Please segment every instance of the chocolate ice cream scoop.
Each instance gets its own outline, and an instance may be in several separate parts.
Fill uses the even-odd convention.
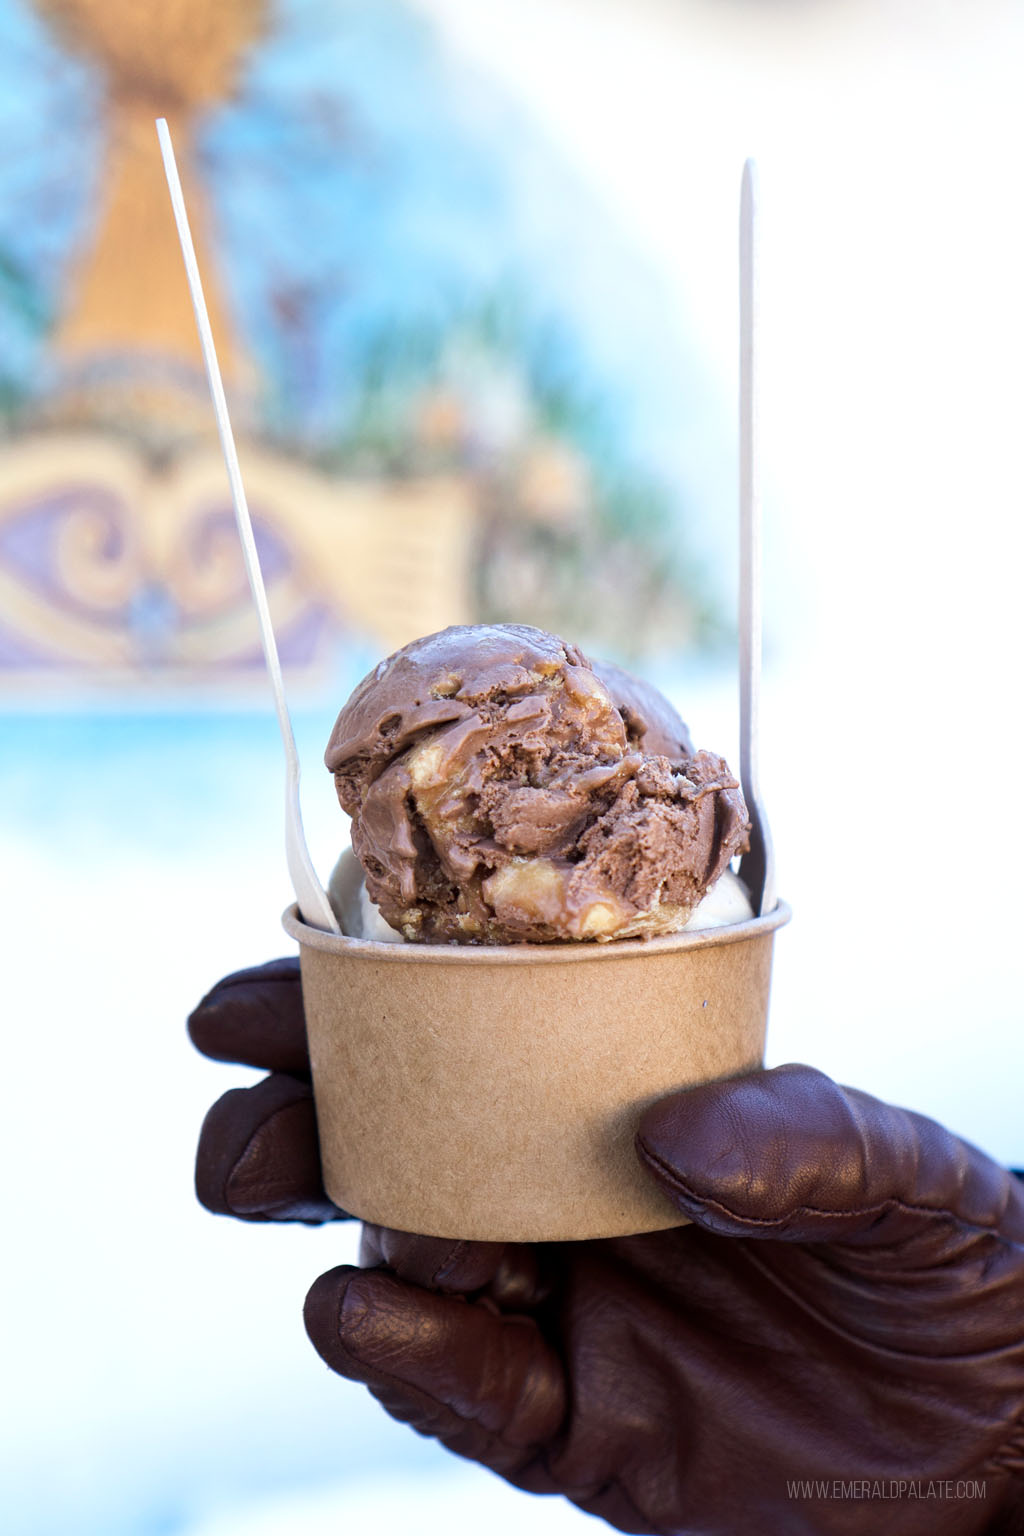
[[[637,937],[678,929],[747,840],[747,813],[736,781],[721,757],[693,749],[684,723],[657,691],[613,666],[592,664],[576,647],[540,630],[517,625],[455,627],[411,643],[380,664],[356,689],[337,720],[326,754],[342,806],[353,817],[352,846],[364,870],[369,895],[389,923],[409,940],[491,944]]]

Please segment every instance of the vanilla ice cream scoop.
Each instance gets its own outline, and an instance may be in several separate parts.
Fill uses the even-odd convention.
[[[526,625],[458,626],[412,643],[381,664],[356,690],[337,720],[326,755],[343,806],[353,818],[352,844],[365,874],[368,897],[389,926],[411,941],[493,944],[615,939],[673,931],[683,926],[747,840],[748,820],[738,784],[721,757],[693,749],[685,727],[668,703],[652,689],[615,668],[595,666],[575,646]]]
[[[379,943],[405,943],[405,936],[388,924],[378,908],[371,900],[363,876],[352,885],[343,855],[331,877],[328,894],[346,936]],[[683,926],[684,931],[703,931],[749,921],[754,915],[746,886],[731,869],[727,869],[699,903]]]

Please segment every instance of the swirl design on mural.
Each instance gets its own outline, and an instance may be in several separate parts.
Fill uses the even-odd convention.
[[[137,537],[131,523],[129,509],[114,497],[87,486],[71,486],[34,507],[24,508],[10,520],[16,533],[20,521],[28,532],[34,524],[39,531],[50,522],[50,537],[42,547],[50,546],[50,569],[37,564],[34,574],[44,589],[53,592],[55,598],[68,600],[82,613],[123,613],[137,584],[140,559]]]
[[[248,666],[259,659],[257,633],[232,513],[226,497],[188,500],[169,495],[159,475],[120,488],[60,474],[5,500],[0,509],[0,627],[21,658],[45,665],[189,668]],[[296,554],[285,534],[253,506],[254,527],[283,653],[308,661],[311,624],[321,610],[315,595],[296,578]]]
[[[227,680],[262,670],[262,654],[221,457],[213,446],[194,448],[171,461],[154,461],[129,445],[93,434],[37,435],[0,451],[0,680],[15,675],[91,674],[143,682]],[[356,630],[385,650],[470,616],[464,605],[477,520],[473,487],[454,476],[411,478],[389,484],[334,479],[246,444],[246,485],[279,648],[285,666],[323,673],[340,638]]]

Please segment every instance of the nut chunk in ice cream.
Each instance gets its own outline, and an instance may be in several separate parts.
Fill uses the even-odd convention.
[[[602,940],[667,932],[680,927],[747,840],[747,813],[736,781],[721,757],[693,749],[683,723],[657,691],[613,667],[593,664],[575,647],[531,626],[459,626],[411,643],[383,662],[359,685],[338,718],[325,756],[343,807],[353,818],[352,839],[371,898],[390,925],[412,941],[491,943]]]

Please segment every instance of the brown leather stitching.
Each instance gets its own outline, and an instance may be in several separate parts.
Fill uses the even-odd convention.
[[[998,1235],[998,1223],[982,1224],[968,1219],[946,1208],[915,1205],[892,1196],[875,1205],[850,1209],[829,1209],[803,1205],[792,1207],[779,1217],[763,1218],[739,1214],[712,1197],[699,1194],[684,1182],[670,1165],[638,1141],[638,1149],[643,1160],[679,1193],[696,1205],[719,1213],[729,1219],[751,1228],[777,1228],[794,1217],[805,1216],[832,1218],[858,1218],[881,1217],[897,1210],[905,1213],[939,1219],[946,1218],[965,1228]]]

